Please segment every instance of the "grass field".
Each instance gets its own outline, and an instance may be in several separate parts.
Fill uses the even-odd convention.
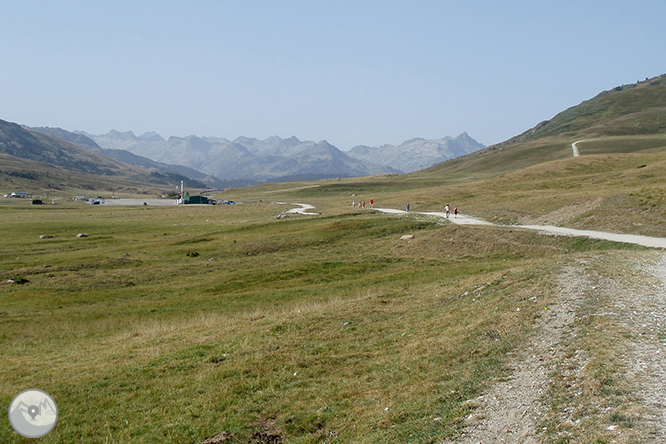
[[[415,215],[393,217],[346,207],[347,194],[330,200],[324,215],[274,219],[288,207],[267,202],[213,207],[93,207],[77,203],[44,207],[5,203],[0,208],[0,221],[5,233],[0,242],[0,337],[2,348],[0,397],[4,406],[23,388],[41,388],[56,398],[60,412],[59,424],[42,442],[198,442],[224,431],[234,435],[229,442],[434,442],[458,432],[471,407],[464,403],[506,372],[506,353],[521,346],[552,296],[552,278],[559,264],[582,252],[618,247],[608,242],[551,237],[512,229],[464,227]],[[0,423],[1,442],[22,442],[5,420]],[[297,197],[324,192],[313,188],[292,191]],[[400,240],[403,234],[415,234],[413,241]]]

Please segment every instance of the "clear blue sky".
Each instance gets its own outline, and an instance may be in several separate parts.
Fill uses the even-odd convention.
[[[470,0],[450,1],[351,1],[159,0],[71,1],[0,0],[0,119],[35,126],[49,126],[100,134],[112,129],[136,132],[156,131],[163,136],[267,137],[275,135],[318,141],[324,139],[344,150],[356,145],[398,144],[412,137],[437,138],[466,132],[486,146],[507,139],[609,88],[666,73],[666,0],[624,1],[600,0],[552,1]]]

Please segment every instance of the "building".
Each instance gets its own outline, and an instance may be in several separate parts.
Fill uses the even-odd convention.
[[[186,196],[183,203],[186,204],[211,204],[215,201],[213,201],[204,196],[198,195],[194,195],[192,196]]]

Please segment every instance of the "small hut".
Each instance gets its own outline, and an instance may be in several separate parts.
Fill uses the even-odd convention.
[[[212,203],[210,201],[207,197],[199,195],[193,195],[191,196],[186,196],[184,199],[184,204],[208,204]]]

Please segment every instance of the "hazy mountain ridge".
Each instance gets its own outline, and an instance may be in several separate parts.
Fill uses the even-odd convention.
[[[81,132],[71,132],[60,128],[40,127],[31,128],[29,127],[23,127],[30,130],[54,136],[110,158],[127,164],[141,167],[151,171],[181,175],[193,180],[203,182],[209,186],[222,186],[222,182],[217,178],[188,167],[180,165],[172,165],[154,161],[144,156],[139,156],[127,150],[114,148],[110,149],[100,147],[95,141],[91,139],[91,135]],[[139,139],[155,142],[164,141],[158,134],[153,132],[139,136]],[[136,137],[130,131],[130,135],[116,132],[119,138],[129,141]]]
[[[370,147],[361,145],[353,147],[349,152],[350,156],[364,161],[394,168],[406,173],[429,167],[433,165],[447,160],[465,155],[486,147],[473,139],[465,132],[456,137],[448,137],[432,140],[418,138],[410,139],[397,146],[389,145],[383,145],[379,147]]]
[[[232,141],[224,138],[191,136],[183,137],[171,136],[167,141],[155,134],[137,136],[132,132],[111,131],[104,135],[92,136],[96,143],[107,149],[123,149],[162,163],[183,165],[222,179],[246,178],[254,180],[278,180],[287,176],[329,177],[342,176],[360,176],[402,172],[394,168],[373,164],[353,158],[327,142],[301,141],[294,136],[285,139],[275,136],[262,140],[246,137],[239,137]]]
[[[76,181],[85,181],[87,189],[93,189],[92,181],[104,187],[113,182],[122,183],[124,187],[148,187],[179,184],[182,179],[191,187],[206,187],[204,183],[174,172],[164,171],[150,171],[140,166],[131,165],[44,132],[32,130],[18,124],[0,120],[0,153],[4,156],[2,172],[22,178],[50,189],[58,189],[81,186]],[[78,136],[61,129],[51,129],[62,136],[78,138]],[[84,177],[74,172],[85,173]],[[38,170],[43,172],[36,174],[32,173]],[[48,169],[49,173],[42,173]]]
[[[132,132],[120,132],[113,130],[104,135],[92,136],[96,143],[107,149],[123,149],[162,163],[183,165],[223,179],[246,178],[254,180],[278,180],[286,176],[308,176],[312,177],[359,176],[378,174],[409,172],[478,150],[485,147],[464,133],[455,138],[450,137],[434,140],[417,138],[409,140],[398,146],[386,145],[379,147],[358,146],[346,153],[327,142],[302,141],[294,136],[284,139],[275,135],[264,140],[241,136],[232,141],[224,138],[191,136],[183,137],[171,136],[167,141],[155,133],[147,133],[138,137]]]

